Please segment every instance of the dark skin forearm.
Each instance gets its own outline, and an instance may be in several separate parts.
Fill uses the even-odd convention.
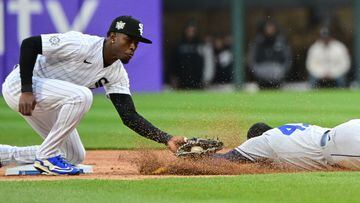
[[[34,98],[32,87],[32,79],[34,66],[36,62],[37,55],[42,53],[42,44],[40,35],[39,36],[31,37],[24,40],[21,45],[20,52],[20,57],[19,61],[20,65],[21,93],[19,101],[19,112],[23,115],[30,116],[36,105],[35,96]]]
[[[172,151],[176,150],[180,144],[184,142],[184,138],[177,136],[172,136],[165,132],[157,128],[144,118],[138,114],[136,110],[132,99],[130,95],[124,94],[109,94],[110,98],[113,104],[118,112],[120,117],[125,125],[137,133],[142,136],[160,143],[167,144]]]

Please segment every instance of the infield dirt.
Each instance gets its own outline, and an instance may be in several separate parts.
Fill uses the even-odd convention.
[[[218,175],[260,174],[267,173],[292,172],[298,172],[300,171],[289,169],[281,169],[270,164],[255,164],[251,163],[245,164],[239,164],[225,161],[206,159],[190,160],[175,157],[170,151],[166,150],[89,150],[83,164],[92,165],[94,170],[94,174],[84,174],[76,176],[48,176],[44,175],[28,176],[4,176],[6,167],[0,168],[0,180],[51,180],[74,179],[118,179],[127,180],[151,178],[180,177],[189,176],[193,177],[195,176],[204,177]]]

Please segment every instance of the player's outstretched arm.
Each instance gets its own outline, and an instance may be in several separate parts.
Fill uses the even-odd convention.
[[[40,36],[34,36],[23,40],[21,45],[20,52],[20,61],[19,59],[20,66],[21,88],[21,93],[19,101],[19,112],[24,115],[31,115],[32,111],[35,107],[36,103],[35,98],[32,92],[32,79],[34,67],[36,60],[38,54],[42,54],[42,42]]]
[[[131,96],[127,94],[109,94],[110,98],[118,113],[122,120],[125,125],[140,135],[147,138],[155,141],[159,143],[162,143],[167,145],[172,152],[176,151],[178,147],[184,143],[184,137],[178,136],[173,136],[157,128],[144,118],[140,115],[137,112]]]
[[[247,162],[253,162],[247,158],[241,154],[241,153],[234,149],[228,152],[223,154],[219,153],[211,155],[211,157],[215,158],[224,159],[234,162],[246,163]]]

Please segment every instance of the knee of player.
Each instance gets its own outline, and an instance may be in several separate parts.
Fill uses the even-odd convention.
[[[91,90],[87,88],[85,88],[85,93],[84,98],[85,96],[85,101],[87,101],[87,107],[88,109],[86,110],[89,110],[92,104],[93,100],[93,95]]]
[[[90,109],[93,99],[93,95],[90,89],[86,88],[87,87],[83,87],[77,92],[76,99],[76,100],[80,100],[79,101],[86,111],[88,111]]]

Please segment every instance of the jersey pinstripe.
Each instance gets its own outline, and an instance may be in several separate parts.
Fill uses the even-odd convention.
[[[19,147],[7,145],[4,145],[0,144],[0,164],[3,166],[14,163],[17,164],[29,164],[34,162],[35,160],[35,155],[38,149],[38,146]]]
[[[91,106],[92,102],[92,93],[89,89],[104,86],[106,94],[115,93],[130,94],[128,75],[120,60],[118,60],[108,67],[104,67],[103,60],[103,45],[105,39],[100,37],[88,35],[73,31],[61,34],[49,34],[41,35],[42,41],[42,55],[38,55],[35,63],[32,80],[33,94],[37,103],[31,116],[22,116],[36,132],[44,138],[44,142],[35,150],[27,151],[21,156],[33,155],[35,151],[37,159],[45,159],[59,155],[61,155],[73,164],[79,164],[85,159],[85,151],[76,128],[81,119]],[[3,85],[3,95],[6,102],[13,110],[18,111],[19,101],[21,93],[20,68],[17,66],[7,77]]]
[[[55,79],[43,78],[35,76],[33,79],[33,87],[35,99],[37,102],[36,106],[31,116],[22,116],[28,123],[44,140],[36,152],[36,157],[44,159],[58,155],[62,155],[71,163],[76,165],[82,162],[85,156],[85,151],[76,128],[76,126],[90,107],[92,102],[92,93],[88,88],[65,81]],[[21,94],[20,89],[21,89],[19,68],[17,66],[8,76],[3,84],[3,96],[6,102],[14,111],[18,112],[19,98]],[[27,154],[24,151],[24,156]]]
[[[104,67],[103,60],[103,48],[104,38],[80,33],[80,32],[71,31],[66,33],[47,34],[41,35],[43,55],[38,55],[34,69],[34,76],[45,78],[62,80],[93,89],[103,86],[107,94],[112,93],[117,93],[130,94],[129,85],[129,81],[127,73],[121,61],[118,60],[108,67]]]

